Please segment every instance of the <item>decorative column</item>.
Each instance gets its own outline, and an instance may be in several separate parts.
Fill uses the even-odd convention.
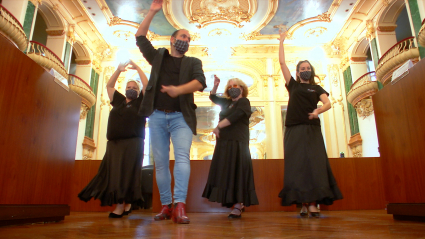
[[[27,0],[3,0],[2,3],[2,4],[22,25],[24,25],[24,21],[26,16],[27,8],[29,1]]]
[[[380,56],[384,55],[389,49],[397,43],[397,41],[395,31],[397,25],[393,24],[391,25],[384,25],[378,26],[376,33],[377,47],[378,47],[379,55]]]
[[[367,20],[366,23],[367,28],[366,37],[369,41],[369,48],[371,53],[373,64],[374,62],[374,67],[376,70],[378,66],[378,62],[380,57],[378,47],[377,45],[376,32],[373,20]],[[383,87],[382,83],[379,81],[377,81],[378,87],[378,89],[382,89]]]
[[[63,61],[66,70],[69,74],[70,69],[70,65],[73,47],[73,46],[75,42],[75,35],[74,33],[75,27],[76,26],[73,25],[69,26],[68,33],[67,31],[66,38],[65,49]]]
[[[265,105],[265,113],[268,117],[265,117],[267,141],[266,148],[266,154],[268,159],[274,159],[279,158],[284,156],[279,154],[279,149],[283,145],[278,143],[283,141],[279,139],[279,134],[275,131],[277,131],[277,125],[282,123],[280,121],[280,115],[276,113],[281,111],[280,110],[276,103],[275,98],[275,91],[277,88],[279,80],[276,76],[273,75],[273,59],[268,58],[270,59],[266,59],[266,69],[267,75],[263,76],[264,85],[267,87],[266,93],[268,97],[268,101]]]
[[[94,159],[93,156],[94,156],[94,152],[96,148],[94,141],[90,138],[85,136],[82,144],[83,148],[83,160],[89,160]]]
[[[350,138],[349,145],[353,153],[353,157],[379,157],[377,133],[376,129],[375,118],[373,112],[373,106],[370,94],[366,94],[362,100],[357,102],[353,106],[356,110],[359,128],[359,133],[354,134]],[[351,57],[351,69],[352,79],[353,83],[363,77],[367,72],[366,56],[362,56],[358,57]],[[352,87],[361,90],[361,88],[359,82]]]
[[[76,159],[84,159],[83,145],[84,143],[85,137],[86,119],[89,109],[87,105],[81,102],[80,120],[79,124],[77,141],[76,152]],[[87,84],[89,84],[91,77],[92,68],[91,67],[91,62],[90,60],[86,61],[78,61],[77,59],[77,64],[76,71],[75,75],[79,77],[84,80]],[[86,142],[85,146],[86,145],[90,145],[88,146],[92,145]]]
[[[353,157],[363,157],[362,150],[362,139],[360,133],[354,134],[356,135],[351,136],[350,140],[348,144],[349,145],[351,150],[353,154]]]
[[[350,59],[351,72],[352,78],[353,83],[363,75],[368,72],[366,60],[367,56],[352,56]]]
[[[97,130],[97,140],[96,159],[102,159],[102,158],[106,151],[107,140],[105,136],[107,132],[107,126],[109,114],[112,108],[108,94],[105,86],[114,72],[116,68],[113,66],[108,66],[104,68],[102,76],[99,80],[99,84],[103,85],[99,88],[100,96],[99,113],[97,123],[94,125]],[[117,84],[115,87],[117,88]]]
[[[53,52],[63,61],[65,54],[65,50],[67,42],[67,37],[64,30],[63,29],[59,30],[51,30],[47,29],[46,31],[48,35],[47,40],[46,46]]]

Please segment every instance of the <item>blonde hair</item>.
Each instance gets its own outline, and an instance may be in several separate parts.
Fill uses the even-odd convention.
[[[227,91],[228,91],[228,89],[230,81],[232,81],[236,83],[238,85],[243,89],[242,96],[243,97],[247,97],[248,95],[248,88],[247,86],[241,79],[237,78],[230,78],[227,83],[225,88],[224,95],[226,98],[230,98]]]
[[[126,84],[126,88],[127,87],[129,82],[135,82],[138,87],[139,91],[138,93],[142,92],[141,91],[141,83],[138,81],[133,79],[129,79]]]

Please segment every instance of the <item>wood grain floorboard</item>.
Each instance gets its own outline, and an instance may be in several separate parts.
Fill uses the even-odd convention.
[[[148,210],[138,210],[120,219],[111,219],[107,218],[108,213],[102,212],[72,212],[62,222],[0,227],[0,238],[14,238],[31,239],[38,238],[42,239],[49,238],[174,238],[425,238],[425,223],[409,221],[396,221],[383,210],[345,211],[322,211],[322,218],[300,218],[295,212],[252,212],[244,213],[242,219],[227,219],[227,213],[188,213],[192,223],[185,225],[174,224],[171,220],[155,222],[153,218],[153,213]]]

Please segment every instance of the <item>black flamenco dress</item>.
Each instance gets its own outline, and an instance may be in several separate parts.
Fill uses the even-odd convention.
[[[233,101],[229,99],[217,97],[216,95],[210,95],[210,99],[216,104],[221,106],[222,110],[219,115],[220,121],[226,118],[231,122],[231,125],[220,129],[219,138],[217,138],[216,144],[211,164],[207,183],[202,196],[209,199],[209,201],[221,203],[225,207],[231,207],[237,203],[242,203],[246,206],[255,205],[259,205],[255,189],[253,171],[251,157],[249,147],[249,118],[252,113],[250,103],[247,98],[241,98],[237,101]]]
[[[282,200],[281,205],[286,206],[293,204],[309,203],[314,202],[320,204],[331,205],[335,201],[343,198],[332,172],[327,155],[323,138],[321,131],[320,120],[318,118],[310,120],[307,114],[313,112],[316,108],[322,94],[328,94],[321,86],[299,83],[292,78],[287,86],[289,94],[289,100],[285,125],[286,126],[284,138],[284,187],[278,195]]]
[[[138,98],[127,103],[125,96],[117,91],[115,91],[111,104],[113,107],[110,113],[108,121],[107,136],[108,141],[105,154],[97,174],[89,183],[78,195],[80,199],[86,202],[93,198],[101,200],[101,206],[111,206],[115,204],[129,203],[141,206],[143,201],[141,189],[141,176],[144,151],[144,142],[146,118],[138,115],[138,110],[143,98],[142,92]]]

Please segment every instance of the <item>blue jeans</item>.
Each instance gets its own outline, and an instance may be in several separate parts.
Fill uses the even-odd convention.
[[[187,194],[190,172],[190,149],[192,142],[192,132],[191,130],[185,121],[182,112],[167,113],[156,110],[149,116],[149,127],[156,172],[156,179],[162,205],[167,205],[172,203],[171,186],[171,176],[169,168],[170,137],[173,144],[175,160],[174,173],[174,203],[180,202],[185,203]]]

